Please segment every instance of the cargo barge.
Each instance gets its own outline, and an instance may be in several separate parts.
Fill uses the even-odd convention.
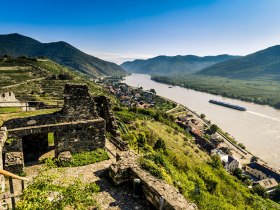
[[[246,108],[241,106],[230,104],[223,102],[215,100],[209,100],[209,103],[215,104],[226,107],[234,109],[241,111],[246,111]]]

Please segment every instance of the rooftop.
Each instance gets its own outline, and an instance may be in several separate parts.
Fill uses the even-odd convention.
[[[262,172],[268,176],[268,177],[273,178],[278,182],[280,182],[280,174],[276,172],[276,171],[272,169],[267,167],[267,166],[262,165],[256,162],[253,162],[249,164],[246,166],[250,166],[249,167],[257,170]]]

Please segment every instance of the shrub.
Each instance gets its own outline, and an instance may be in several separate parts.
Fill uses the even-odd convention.
[[[97,206],[96,202],[93,197],[93,194],[99,191],[99,187],[94,183],[84,184],[80,179],[76,179],[73,183],[65,185],[54,184],[55,176],[48,173],[39,173],[39,175],[34,179],[33,183],[26,188],[21,196],[21,199],[17,203],[16,209],[21,210],[31,210],[35,209],[40,210],[51,209],[63,209],[66,207],[73,209],[92,209]],[[52,200],[49,198],[52,197]]]
[[[166,150],[166,146],[164,140],[160,138],[156,141],[156,142],[153,148],[155,150],[164,150],[162,151]]]
[[[260,196],[266,198],[268,197],[268,194],[265,188],[260,185],[255,185],[254,187],[253,185],[252,192],[255,193]]]

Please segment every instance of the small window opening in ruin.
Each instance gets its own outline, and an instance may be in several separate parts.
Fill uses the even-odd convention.
[[[9,92],[9,96],[12,96],[12,94],[13,93]]]
[[[5,96],[5,94],[2,94],[3,99]]]

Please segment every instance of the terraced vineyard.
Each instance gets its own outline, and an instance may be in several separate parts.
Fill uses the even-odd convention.
[[[15,94],[17,99],[22,102],[33,101],[40,101],[46,104],[51,105],[55,105],[59,104],[61,105],[63,97],[63,91],[65,84],[70,83],[78,83],[87,84],[90,90],[90,92],[96,95],[108,95],[100,86],[92,82],[82,74],[74,70],[67,68],[47,59],[33,59],[27,58],[21,57],[23,58],[0,58],[0,92],[4,92],[13,91]]]

